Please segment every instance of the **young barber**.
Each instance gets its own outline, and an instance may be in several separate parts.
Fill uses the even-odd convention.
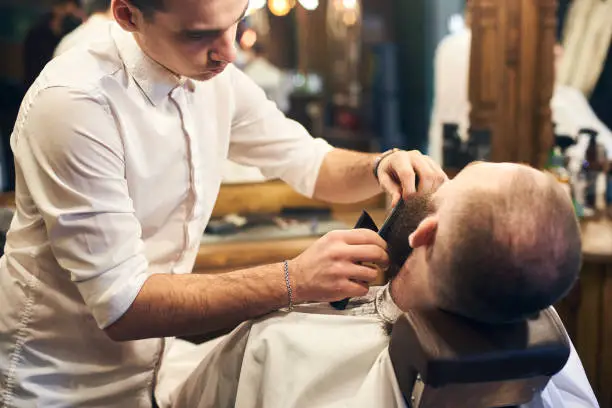
[[[167,343],[164,337],[201,333],[306,301],[329,301],[364,295],[377,272],[361,263],[386,264],[385,242],[372,231],[358,230],[329,233],[302,254],[286,262],[216,275],[191,275],[202,232],[211,214],[221,182],[220,164],[228,156],[239,163],[259,167],[266,176],[281,178],[303,194],[331,202],[356,202],[386,190],[396,199],[414,192],[415,172],[421,177],[420,189],[434,190],[447,179],[436,163],[417,152],[393,151],[380,156],[335,149],[322,140],[313,139],[300,125],[285,118],[255,84],[233,66],[236,26],[245,14],[248,0],[113,0],[111,8],[118,25],[110,25],[107,35],[88,49],[75,50],[52,60],[25,96],[12,138],[16,167],[16,212],[0,268],[0,400],[6,406],[80,406],[151,407],[157,371]]]

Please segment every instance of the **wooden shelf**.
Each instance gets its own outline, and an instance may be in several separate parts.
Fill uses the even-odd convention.
[[[319,208],[330,208],[335,212],[351,212],[360,211],[364,208],[375,208],[384,206],[385,198],[382,194],[369,200],[354,204],[330,204],[300,195],[283,182],[274,180],[261,183],[239,184],[230,184],[222,186],[213,211],[213,216],[221,216],[233,213],[279,213],[283,207],[292,207],[307,206]]]
[[[607,263],[612,264],[612,219],[605,217],[597,219],[586,219],[581,221],[582,241],[582,249],[584,261],[592,263]]]
[[[220,273],[238,269],[279,262],[296,257],[316,241],[318,237],[301,238],[280,240],[266,240],[250,242],[239,242],[202,245],[197,256],[194,271],[198,273]],[[348,211],[346,212],[334,212],[333,216],[336,220],[341,221],[350,226],[354,225],[362,212]],[[373,208],[368,211],[378,226],[382,224],[385,218],[385,210],[378,208]]]

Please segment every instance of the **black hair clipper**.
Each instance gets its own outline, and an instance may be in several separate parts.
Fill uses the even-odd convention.
[[[378,233],[378,229],[375,223],[369,214],[364,210],[355,225],[354,229],[369,229]],[[338,310],[344,310],[348,304],[350,298],[346,298],[339,301],[331,302],[330,303],[331,306]]]

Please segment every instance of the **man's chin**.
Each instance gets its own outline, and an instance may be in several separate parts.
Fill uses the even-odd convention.
[[[203,74],[199,74],[189,75],[189,76],[192,80],[201,81],[206,81],[212,79],[215,75],[211,73],[201,73]]]
[[[215,77],[220,74],[224,70],[219,70],[215,71],[208,71],[190,76],[193,79],[199,81],[206,81],[211,79]]]

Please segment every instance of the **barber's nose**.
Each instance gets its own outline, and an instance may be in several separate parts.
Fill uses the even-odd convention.
[[[211,53],[211,56],[214,60],[222,62],[231,63],[236,59],[235,35],[232,30],[228,30],[228,31],[218,38]]]

